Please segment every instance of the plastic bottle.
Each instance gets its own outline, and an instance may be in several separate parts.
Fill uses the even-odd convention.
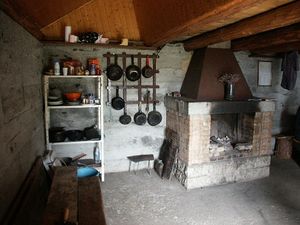
[[[56,75],[60,75],[60,65],[58,61],[57,60],[54,64],[54,74]]]
[[[97,144],[94,149],[94,159],[95,163],[100,163],[101,162],[100,155],[100,150]]]

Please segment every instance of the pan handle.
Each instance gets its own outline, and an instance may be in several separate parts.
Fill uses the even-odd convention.
[[[146,65],[149,66],[150,64],[150,59],[148,55],[146,57]]]

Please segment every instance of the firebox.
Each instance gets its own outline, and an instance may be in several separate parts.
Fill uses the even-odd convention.
[[[236,182],[246,181],[265,177],[269,175],[270,156],[272,152],[271,147],[272,125],[273,114],[276,104],[272,101],[253,98],[246,81],[232,52],[227,49],[206,49],[195,50],[181,89],[182,97],[165,96],[165,104],[167,111],[166,138],[171,140],[171,149],[178,149],[173,172],[175,176],[187,189]],[[218,76],[226,73],[236,73],[241,75],[241,81],[236,86],[236,99],[229,101],[224,100],[223,86],[218,80]]]

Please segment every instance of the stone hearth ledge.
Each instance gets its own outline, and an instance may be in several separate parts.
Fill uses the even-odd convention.
[[[184,186],[188,189],[225,184],[239,182],[243,182],[268,177],[270,172],[269,168],[271,160],[271,156],[260,156],[258,157],[237,158],[230,160],[218,161],[198,164],[194,164],[187,167],[186,175],[187,175]]]
[[[275,102],[270,100],[264,101],[205,101],[199,101],[192,99],[180,97],[165,96],[165,105],[167,109],[172,110],[181,114],[186,115],[197,115],[214,114],[237,113],[265,112],[271,112],[275,111]]]

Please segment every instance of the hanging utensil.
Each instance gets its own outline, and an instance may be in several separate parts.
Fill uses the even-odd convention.
[[[111,103],[113,108],[117,110],[120,110],[124,108],[125,103],[123,99],[119,96],[119,88],[117,85],[116,90],[116,97],[113,98]]]
[[[134,57],[135,56],[131,55],[131,65],[129,65],[126,69],[126,76],[129,81],[136,81],[140,79],[141,75],[141,69],[137,66],[134,64]]]
[[[145,78],[149,78],[153,76],[154,75],[154,71],[150,65],[149,66],[150,62],[150,59],[148,55],[146,57],[146,64],[142,69],[142,74]]]
[[[146,106],[145,110],[148,115],[149,112],[149,102],[150,92],[147,88],[146,97]]]
[[[125,103],[124,109],[124,113],[121,117],[120,115],[119,121],[121,124],[126,125],[130,123],[132,119],[131,120],[131,116],[127,114],[127,104]]]
[[[106,72],[107,70],[107,75],[108,79],[113,80],[111,81],[116,81],[120,79],[121,78],[123,74],[123,70],[122,69],[118,64],[117,59],[118,61],[118,57],[117,54],[114,54],[114,64],[111,64],[107,67]]]
[[[154,126],[158,125],[162,120],[162,114],[161,116],[160,112],[156,111],[156,99],[154,94],[153,105],[153,111],[149,112],[147,120],[149,124],[149,125]]]
[[[146,114],[142,112],[141,107],[141,102],[139,102],[138,107],[138,111],[134,116],[134,122],[138,125],[143,125],[145,124],[147,119]]]

